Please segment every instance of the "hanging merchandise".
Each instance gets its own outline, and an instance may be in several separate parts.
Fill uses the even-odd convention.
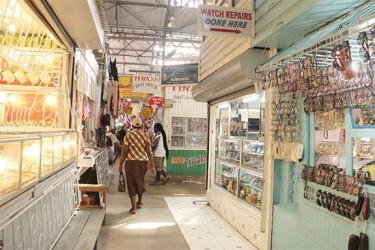
[[[375,140],[374,136],[375,120],[375,99],[374,16],[375,4],[371,1],[309,35],[279,53],[258,68],[262,73],[262,80],[259,84],[261,89],[266,89],[267,95],[272,101],[271,111],[272,115],[268,132],[272,137],[272,158],[285,161],[273,161],[274,167],[269,170],[274,172],[273,201],[273,246],[280,248],[312,243],[315,247],[325,249],[368,249],[374,242],[374,229],[366,224],[372,222],[368,212],[374,210],[375,158]],[[291,178],[287,173],[291,160],[290,153],[294,148],[291,143],[301,143],[306,148],[301,163],[297,159],[296,170],[301,166],[301,182],[297,186],[297,193],[303,193],[289,206],[286,201],[290,196],[290,190],[284,189],[291,184]],[[290,237],[280,233],[285,229],[285,218],[296,223],[295,234]],[[298,130],[293,129],[298,124]]]
[[[363,61],[365,62],[375,57],[375,40],[374,42],[375,34],[375,27],[372,27],[368,32],[364,31],[363,31],[358,34],[357,41],[358,45],[360,45],[361,46],[359,52],[359,54]]]
[[[114,114],[117,114],[118,112],[118,82],[113,80],[109,80],[107,86],[107,110],[110,111],[112,110]]]

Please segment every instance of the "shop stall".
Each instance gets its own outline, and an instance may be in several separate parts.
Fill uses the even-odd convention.
[[[249,49],[233,59],[214,73],[193,87],[193,98],[198,101],[207,101],[209,109],[209,131],[207,200],[210,205],[247,239],[253,244],[261,249],[265,243],[263,230],[261,226],[265,211],[264,205],[265,159],[266,146],[264,142],[266,114],[264,103],[265,99],[262,93],[256,90],[254,85],[259,77],[255,72],[255,67],[259,60],[264,61],[269,54],[261,50]]]
[[[360,243],[360,249],[372,249],[375,244],[374,218],[374,156],[374,104],[375,86],[374,69],[375,61],[372,46],[374,35],[375,3],[369,2],[356,9],[281,52],[258,68],[264,73],[261,87],[266,90],[272,110],[270,118],[270,126],[268,130],[274,160],[273,177],[273,229],[272,246],[276,249],[358,249]]]
[[[72,52],[65,37],[61,36],[61,31],[53,29],[56,25],[49,24],[29,1],[1,1],[0,46],[1,77],[0,82],[0,225],[0,249],[48,249],[54,244],[61,232],[72,216],[79,203],[77,183],[77,133],[71,127],[70,87],[68,83],[71,75]]]
[[[206,173],[207,153],[206,155],[207,135],[207,105],[204,103],[198,103],[193,100],[191,92],[193,85],[179,85],[174,86],[165,86],[165,98],[166,102],[172,101],[165,106],[164,115],[164,125],[167,136],[167,140],[169,144],[169,158],[167,161],[167,170],[169,174],[177,176],[184,176],[184,178],[195,178],[198,182],[200,177],[204,177]]]

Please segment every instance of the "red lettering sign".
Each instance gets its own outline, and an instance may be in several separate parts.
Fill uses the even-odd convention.
[[[159,108],[163,106],[164,102],[163,98],[158,96],[153,96],[155,97],[150,98],[148,102],[151,107],[154,106],[158,107]]]

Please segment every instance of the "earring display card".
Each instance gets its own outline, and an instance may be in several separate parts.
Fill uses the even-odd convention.
[[[334,165],[340,167],[345,167],[346,163],[346,155],[345,144],[346,140],[345,119],[345,115],[343,110],[335,110],[337,111],[317,112],[315,114],[315,165],[317,166],[320,164],[329,164]]]

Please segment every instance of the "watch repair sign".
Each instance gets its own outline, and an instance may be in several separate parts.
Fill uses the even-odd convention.
[[[197,12],[198,33],[206,35],[228,35],[233,37],[250,38],[255,38],[255,13],[253,10],[240,8],[231,8],[209,5],[200,5]]]

